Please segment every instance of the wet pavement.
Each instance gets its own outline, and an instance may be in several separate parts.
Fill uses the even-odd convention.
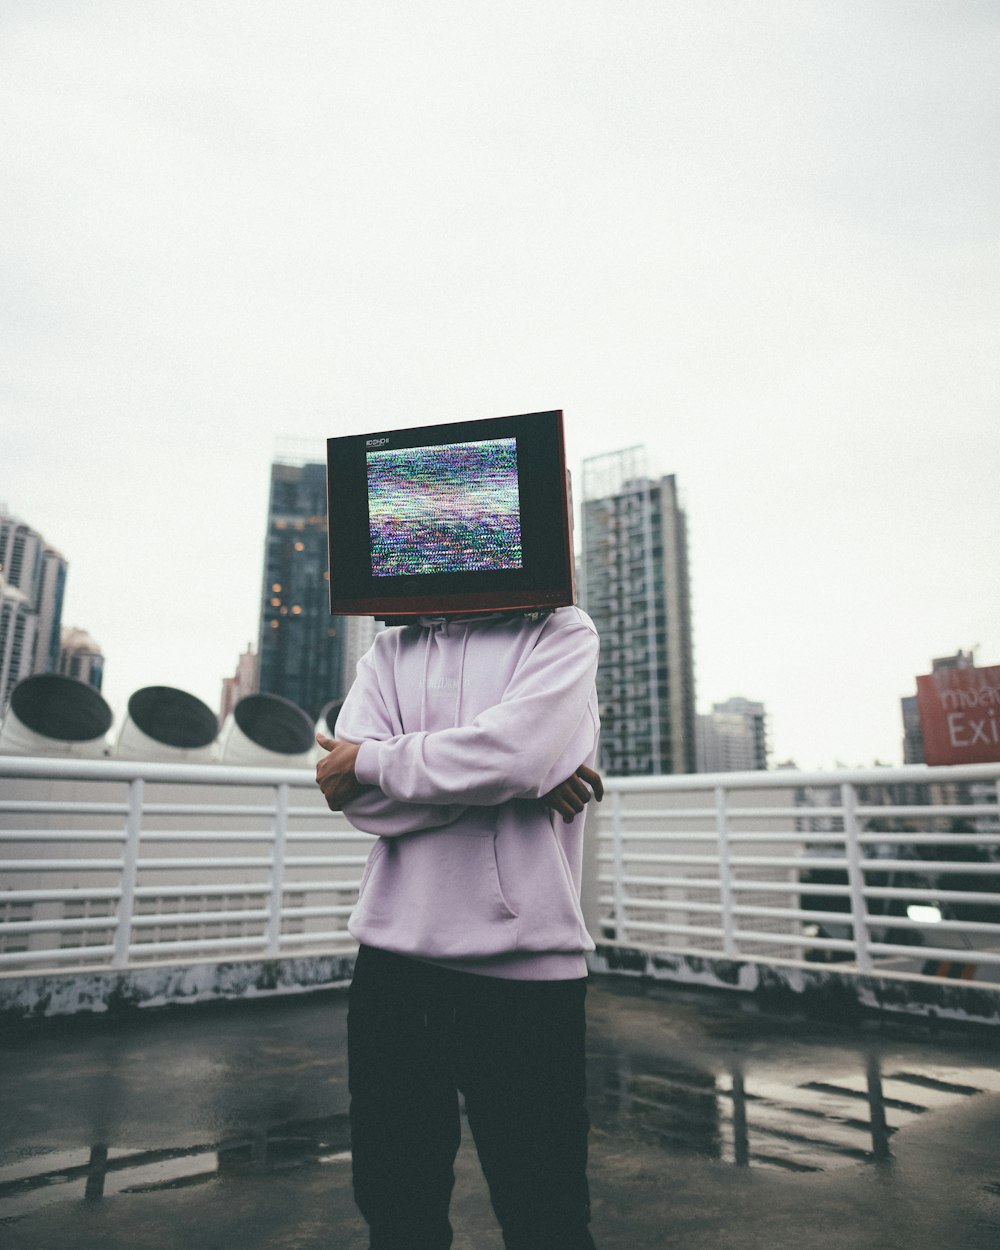
[[[924,1025],[845,1024],[767,1015],[735,996],[602,978],[591,982],[588,1040],[594,1237],[600,1250],[801,1250],[998,1250],[1000,1236],[1000,1039],[988,1033],[932,1032]],[[153,1011],[126,1018],[42,1022],[7,1036],[0,1060],[0,1248],[11,1250],[364,1250],[368,1242],[351,1198],[345,1055],[346,997],[324,993],[278,1000]],[[473,1147],[466,1131],[453,1206],[456,1250],[502,1250]]]

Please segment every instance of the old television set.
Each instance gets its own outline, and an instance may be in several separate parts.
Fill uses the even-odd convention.
[[[566,470],[561,410],[390,430],[379,430],[327,439],[327,459],[330,609],[333,615],[364,615],[397,622],[425,615],[451,615],[480,612],[545,610],[575,602],[569,487]]]

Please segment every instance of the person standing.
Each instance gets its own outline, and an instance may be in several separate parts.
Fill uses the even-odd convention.
[[[449,1212],[460,1133],[460,1093],[507,1250],[590,1250],[585,1067],[586,953],[594,949],[580,907],[585,805],[604,791],[594,764],[599,728],[595,683],[599,644],[592,621],[575,606],[544,613],[422,618],[420,623],[384,631],[364,658],[331,737],[316,738],[327,754],[317,766],[317,781],[331,809],[342,810],[355,827],[376,837],[348,926],[360,946],[349,998],[348,1033],[354,1191],[370,1230],[370,1250],[445,1250],[453,1243]]]

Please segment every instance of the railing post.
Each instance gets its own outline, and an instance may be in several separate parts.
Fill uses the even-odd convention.
[[[727,958],[736,958],[736,946],[734,934],[733,897],[730,857],[728,804],[725,787],[720,785],[715,788],[716,818],[719,854],[719,881],[723,937],[723,951]]]
[[[118,968],[126,966],[129,958],[142,821],[142,812],[144,797],[144,779],[135,777],[129,784],[128,809],[120,894],[118,906],[112,966]]]
[[[873,967],[868,945],[867,913],[858,822],[856,814],[856,792],[852,783],[844,783],[840,786],[848,880],[851,900],[851,914],[857,966],[860,972],[869,973]]]
[[[615,942],[620,943],[624,942],[625,919],[624,886],[623,879],[625,869],[624,860],[622,818],[622,792],[616,788],[612,793],[611,827],[612,835],[612,857]]]
[[[277,957],[280,951],[281,925],[281,914],[283,902],[285,857],[287,834],[288,802],[289,787],[286,782],[275,787],[275,809],[273,851],[271,873],[271,886],[266,941],[266,956]]]

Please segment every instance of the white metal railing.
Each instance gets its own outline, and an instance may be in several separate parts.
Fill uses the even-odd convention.
[[[598,837],[598,940],[606,946],[760,962],[831,961],[863,973],[948,975],[1000,983],[1000,764],[940,768],[910,767],[816,773],[774,772],[605,779],[606,799],[596,813]]]
[[[862,972],[922,974],[935,961],[977,981],[1000,981],[1000,764],[937,769],[920,767],[811,774],[784,772],[606,779],[606,801],[590,807],[591,861],[585,897],[595,899],[588,918],[595,938],[605,946],[766,962],[833,960]],[[325,807],[309,770],[0,756],[0,973],[172,963],[194,959],[267,958],[354,950],[346,925],[371,841]]]
[[[345,927],[372,840],[327,809],[310,770],[0,756],[0,973],[43,968],[111,968],[234,956],[272,958],[309,952],[351,950],[355,946]]]

